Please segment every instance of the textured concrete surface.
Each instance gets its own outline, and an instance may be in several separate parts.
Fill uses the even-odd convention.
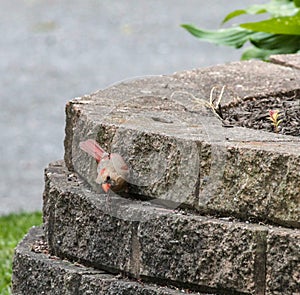
[[[49,241],[50,252],[60,257],[78,260],[85,264],[115,273],[122,271],[135,277],[159,282],[176,283],[182,286],[193,286],[207,292],[240,292],[244,294],[262,294],[265,287],[265,258],[267,227],[258,225],[186,214],[169,210],[143,202],[124,199],[113,194],[108,201],[105,195],[97,194],[90,191],[75,174],[71,175],[60,163],[56,163],[46,171],[46,187],[44,197],[44,218],[46,235]]]
[[[96,294],[101,295],[114,295],[118,294],[135,295],[178,295],[186,292],[174,287],[173,289],[152,284],[140,283],[123,278],[121,276],[117,277],[100,270],[97,270],[51,256],[47,252],[47,247],[45,244],[43,230],[40,228],[32,228],[28,234],[18,246],[15,251],[13,281],[13,295],[33,295],[37,294],[58,295],[92,295]],[[206,295],[202,293],[192,293],[188,292],[188,294]],[[43,245],[42,252],[40,250]]]
[[[270,62],[271,60],[274,64],[275,63],[286,66],[298,69],[300,69],[300,61],[299,54],[297,55],[292,55],[286,54],[288,55],[283,54],[281,55],[274,55],[270,57]]]
[[[208,29],[219,27],[220,22],[227,13],[237,8],[243,8],[253,3],[251,0],[239,1],[213,0],[208,2],[203,0],[134,1],[86,0],[45,1],[27,0],[0,0],[1,33],[0,62],[1,113],[0,120],[0,198],[1,202],[0,215],[12,211],[40,209],[43,184],[42,170],[48,162],[62,157],[63,147],[64,105],[69,99],[89,93],[121,80],[136,76],[162,74],[187,69],[222,63],[239,59],[241,51],[200,42],[179,27],[180,23],[193,23]]]
[[[173,209],[180,204],[188,205],[204,213],[230,215],[245,219],[250,218],[270,221],[290,226],[300,227],[300,138],[237,127],[232,128],[224,127],[221,122],[207,105],[210,90],[215,86],[228,86],[221,103],[228,104],[234,103],[237,97],[232,97],[229,88],[241,99],[258,99],[270,95],[275,97],[281,93],[295,91],[299,86],[299,82],[296,78],[300,71],[288,67],[255,61],[251,62],[240,62],[173,74],[175,75],[135,80],[71,101],[67,106],[67,119],[65,145],[65,161],[69,170],[75,169],[97,192],[99,186],[96,182],[96,161],[79,149],[79,142],[88,138],[95,138],[107,151],[120,153],[130,167],[131,175],[127,180],[130,184],[129,193],[143,195],[158,200],[169,200]]]
[[[300,292],[300,231],[279,228],[275,228],[269,231],[267,238],[266,275],[266,294],[299,294]]]
[[[138,235],[141,251],[141,276],[184,282],[207,287],[222,293],[222,290],[241,292],[252,294],[263,294],[265,288],[264,283],[265,268],[264,264],[266,228],[235,222],[224,222],[220,220],[207,219],[196,217],[185,217],[173,215],[141,223],[139,227]]]

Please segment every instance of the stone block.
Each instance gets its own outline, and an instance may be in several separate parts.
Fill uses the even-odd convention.
[[[85,261],[98,268],[113,272],[135,272],[131,265],[132,249],[132,241],[135,234],[137,225],[135,221],[120,219],[105,211],[108,201],[104,195],[98,195],[90,191],[89,187],[84,187],[75,174],[72,174],[62,167],[60,162],[56,162],[46,172],[46,181],[43,204],[43,214],[46,236],[51,254],[76,260]],[[114,197],[111,202],[115,202]]]
[[[205,202],[201,204],[201,197],[199,206],[203,211],[216,212],[226,215],[231,215],[236,216],[242,219],[253,218],[256,220],[267,221],[287,226],[300,227],[300,156],[299,151],[300,143],[296,143],[252,142],[241,142],[235,146],[227,149],[224,165],[215,175],[210,175],[212,184],[216,181],[222,181],[208,198],[204,198]],[[219,172],[223,173],[218,178]]]
[[[86,265],[116,273],[122,272],[134,277],[155,282],[162,282],[205,292],[216,292],[238,294],[262,294],[265,286],[265,252],[267,227],[188,214],[184,212],[165,209],[161,206],[156,206],[149,202],[126,199],[114,194],[107,200],[105,195],[92,192],[80,179],[77,175],[66,170],[58,161],[46,169],[46,187],[44,195],[44,218],[46,234],[48,238],[51,253],[60,257],[78,261]]]
[[[223,292],[230,290],[244,294],[264,294],[264,270],[265,240],[266,232],[263,227],[233,222],[227,222],[219,220],[207,219],[202,217],[180,216],[176,215],[158,219],[153,222],[144,222],[140,224],[138,233],[141,250],[141,276],[184,282]]]
[[[104,271],[98,270],[55,257],[48,254],[47,246],[45,242],[42,228],[32,228],[15,250],[13,277],[13,290],[12,294],[17,295],[40,295],[44,294],[51,295],[92,295],[96,294],[101,295],[114,295],[118,294],[135,295],[178,295],[183,293],[177,287],[170,288],[153,284],[140,283],[124,278],[106,273]],[[202,293],[188,293],[191,294],[206,295]]]
[[[278,55],[274,55],[270,56],[270,61],[273,63],[278,64],[289,67],[300,69],[300,55],[298,54],[280,54]]]
[[[300,230],[280,228],[274,228],[268,232],[267,240],[266,273],[266,294],[272,294],[276,295],[283,294],[291,294],[293,295],[300,294]]]
[[[225,85],[229,90],[224,92],[222,103],[229,103],[237,99],[243,100],[251,97],[257,99],[270,95],[274,96],[293,91],[299,88],[300,71],[296,69],[269,63],[253,61],[240,62],[183,72],[168,76],[151,77],[129,81],[69,102],[66,108],[65,162],[69,170],[75,170],[89,183],[94,190],[100,192],[100,187],[96,182],[96,161],[79,149],[79,142],[91,138],[95,139],[109,152],[117,152],[122,155],[130,168],[131,173],[128,179],[130,196],[140,196],[162,202],[172,209],[182,205],[194,208],[203,214],[231,215],[245,220],[252,219],[296,227],[300,228],[300,142],[299,138],[240,127],[229,128],[224,126],[208,104],[211,89],[216,86],[220,88]]]

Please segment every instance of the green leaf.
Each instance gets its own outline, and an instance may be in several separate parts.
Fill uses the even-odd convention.
[[[295,0],[293,1],[295,6],[296,7],[300,7],[300,0]]]
[[[300,12],[297,13],[297,14],[293,16],[283,17],[273,18],[266,20],[257,22],[247,23],[240,24],[240,27],[250,30],[258,32],[263,32],[277,34],[299,35],[300,35]]]
[[[222,24],[226,23],[227,22],[233,18],[234,18],[243,14],[246,14],[247,13],[246,10],[241,9],[233,11],[226,15],[224,19],[222,20]]]
[[[264,60],[268,60],[269,56],[274,54],[278,54],[283,53],[279,50],[270,50],[262,49],[254,47],[250,47],[244,51],[241,57],[241,60],[257,59]]]
[[[300,10],[295,7],[293,0],[272,0],[272,1],[266,4],[265,3],[265,7],[268,13],[269,13],[274,17],[287,16],[291,16],[296,14]]]
[[[231,46],[237,48],[243,47],[244,43],[248,41],[251,35],[255,34],[255,32],[251,31],[238,27],[234,27],[226,29],[221,29],[213,31],[203,30],[196,27],[192,25],[186,24],[182,24],[181,26],[194,36],[203,40],[220,45],[224,45]]]
[[[253,5],[245,9],[239,9],[229,13],[230,14],[226,15],[222,22],[222,24],[223,24],[234,18],[243,14],[256,15],[256,14],[269,13],[274,17],[286,16],[290,16],[294,15],[299,12],[299,9],[295,7],[300,7],[295,2],[299,2],[300,5],[300,0],[294,0],[294,4],[292,0],[274,0],[270,2],[265,4]]]
[[[226,15],[227,16],[223,19],[222,24],[223,24],[234,18],[243,14],[259,14],[267,12],[267,10],[261,6],[264,6],[262,5],[254,5],[246,9],[242,9],[236,10]]]
[[[267,50],[280,50],[283,54],[283,52],[288,53],[296,53],[300,48],[300,36],[298,35],[286,35],[262,33],[257,33],[252,35],[249,39],[250,42],[258,48],[264,49]]]
[[[300,0],[271,0],[267,4],[253,5],[245,9],[239,9],[230,13],[223,19],[223,23],[227,22],[232,19],[244,14],[256,14],[267,13],[271,16],[269,19],[257,22],[243,23],[239,26],[234,26],[228,29],[212,30],[203,30],[191,25],[183,25],[181,26],[195,36],[202,40],[221,45],[231,46],[236,48],[240,48],[249,40],[253,47],[246,49],[243,54],[242,59],[258,58],[266,61],[271,54],[292,53],[300,53]]]
[[[241,58],[242,60],[254,58],[265,60],[268,60],[269,55],[278,54],[282,54],[295,53],[299,52],[300,48],[300,36],[288,35],[278,35],[263,33],[256,33],[250,37],[250,42],[255,46],[249,48],[244,51]]]

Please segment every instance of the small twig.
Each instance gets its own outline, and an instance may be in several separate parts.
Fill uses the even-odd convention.
[[[218,87],[214,87],[211,89],[209,101],[209,106],[212,110],[219,118],[219,119],[223,120],[223,118],[221,106],[221,102],[226,86],[224,85],[221,90],[220,94],[216,103],[217,104],[214,104],[215,100],[214,101],[213,96],[214,90]]]
[[[199,104],[207,107],[211,109],[216,116],[222,121],[223,121],[223,117],[221,103],[226,86],[224,85],[222,88],[217,100],[215,104],[214,93],[214,92],[217,88],[218,87],[213,87],[210,92],[210,94],[209,101],[206,100],[195,96],[191,93],[186,92],[182,91],[176,91],[172,93],[171,98],[172,99],[184,106],[184,107],[188,109],[187,104],[187,102],[183,103],[175,98],[174,99],[175,94],[188,94],[195,102]]]

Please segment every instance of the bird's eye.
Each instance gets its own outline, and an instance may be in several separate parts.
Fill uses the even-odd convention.
[[[106,182],[109,182],[111,178],[110,178],[109,174],[106,178]]]

